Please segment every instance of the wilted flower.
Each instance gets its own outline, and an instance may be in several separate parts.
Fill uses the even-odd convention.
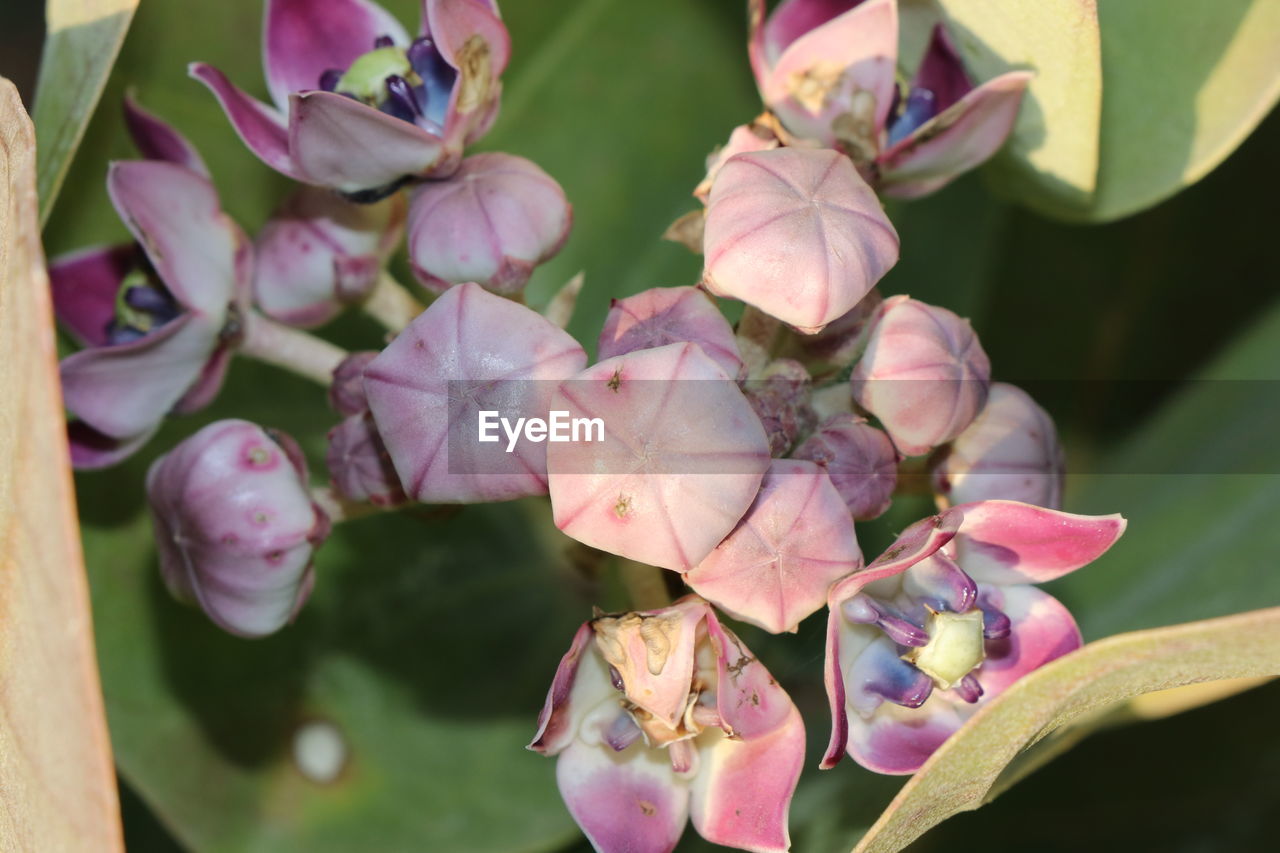
[[[424,285],[438,292],[460,282],[474,282],[500,293],[516,293],[525,285],[536,266],[554,256],[567,240],[571,223],[571,208],[559,184],[531,161],[509,154],[493,152],[468,156],[448,180],[423,183],[413,194],[409,215],[408,250],[414,273]]]
[[[224,420],[208,425],[153,463],[147,475],[147,490],[155,528],[161,572],[169,591],[179,600],[197,603],[216,624],[235,635],[257,637],[273,633],[290,621],[308,597],[313,586],[312,553],[328,534],[329,519],[311,500],[304,461],[293,439],[242,420]]]
[[[897,482],[897,467],[901,459],[888,436],[862,419],[851,415],[833,415],[792,454],[794,458],[810,460],[823,467],[855,520],[869,520],[879,517],[889,508]]]
[[[855,161],[869,179],[890,196],[914,197],[930,193],[986,160],[999,149],[1012,130],[1023,94],[1032,76],[1028,71],[1010,71],[974,88],[941,23],[934,30],[923,59],[910,84],[900,91],[897,84],[898,16],[897,0],[785,0],[765,19],[765,0],[749,0],[751,24],[750,59],[764,101],[791,134],[840,149]]]
[[[315,327],[330,321],[346,307],[361,302],[372,292],[388,255],[394,250],[404,230],[405,200],[397,195],[376,204],[356,205],[332,192],[318,187],[302,187],[293,192],[267,222],[257,236],[254,281],[254,300],[263,313],[285,324],[302,327]]]
[[[1063,454],[1052,419],[1024,390],[1005,383],[993,383],[986,404],[971,424],[948,446],[933,468],[933,485],[943,505],[994,499],[1016,500],[1053,509],[1060,508],[1062,496]]]
[[[675,847],[688,818],[702,837],[714,843],[754,851],[783,851],[789,848],[787,814],[804,758],[804,725],[792,701],[761,664],[698,596],[688,596],[661,610],[601,616],[581,626],[559,666],[540,717],[538,731],[529,748],[557,759],[556,776],[565,804],[595,848],[603,853],[667,853]]]
[[[685,581],[693,590],[734,617],[776,633],[796,630],[799,622],[823,607],[830,584],[862,566],[862,555],[858,545],[852,516],[824,470],[814,463],[800,460],[774,459],[754,503],[732,532],[703,560],[685,575]]]
[[[257,101],[236,87],[216,68],[195,62],[189,72],[213,91],[242,140],[264,163],[291,178],[372,200],[392,192],[408,178],[449,175],[458,165],[463,147],[484,135],[496,116],[501,85],[499,79],[509,57],[509,38],[493,0],[423,0],[420,35],[412,41],[399,22],[371,0],[267,0],[263,65],[274,106]]]
[[[103,467],[118,462],[142,446],[170,411],[191,412],[208,404],[220,388],[232,350],[240,334],[239,318],[248,305],[252,258],[247,237],[220,209],[219,199],[195,150],[174,129],[127,101],[126,115],[143,151],[171,157],[175,160],[116,162],[109,167],[107,185],[112,203],[138,243],[83,250],[53,260],[49,268],[53,299],[59,322],[86,347],[61,362],[64,404],[77,418],[69,428],[73,464],[81,469]]]
[[[804,332],[813,333],[852,309],[899,259],[899,238],[877,198],[846,157],[832,150],[784,148],[735,155],[722,165],[711,188],[705,222],[703,283],[713,294],[739,299]]]
[[[743,363],[729,322],[705,293],[693,287],[658,287],[621,299],[613,299],[599,338],[597,354],[601,360],[643,349],[650,349],[673,343],[687,342],[696,344],[732,378],[737,378],[743,370]]]
[[[865,351],[851,373],[851,385],[854,401],[878,418],[898,449],[906,456],[921,455],[961,434],[985,405],[990,378],[990,362],[968,322],[945,309],[900,295],[885,300],[873,320]]]
[[[833,766],[846,750],[860,764],[879,773],[912,773],[979,708],[1023,675],[1081,646],[1080,632],[1070,614],[1056,599],[1032,586],[1064,575],[1100,557],[1123,533],[1126,522],[1121,516],[1080,516],[1009,501],[984,501],[959,506],[911,525],[879,559],[833,586],[830,592],[826,679],[834,729],[822,766]]]

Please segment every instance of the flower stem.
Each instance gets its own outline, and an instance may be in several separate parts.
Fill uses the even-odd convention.
[[[351,501],[344,497],[334,485],[327,484],[323,486],[313,487],[311,491],[311,499],[328,515],[331,525],[380,512],[384,509],[369,502]]]
[[[668,606],[671,602],[662,569],[620,557],[618,563],[619,578],[629,597],[632,608],[640,610],[656,609]]]
[[[387,271],[383,269],[373,290],[362,306],[364,311],[392,332],[398,332],[402,330],[425,309],[424,305],[411,294],[409,290],[390,275]]]
[[[349,353],[336,345],[303,331],[280,324],[254,311],[247,311],[243,318],[243,337],[240,348],[242,353],[267,363],[289,370],[327,387],[331,384],[333,371]]]

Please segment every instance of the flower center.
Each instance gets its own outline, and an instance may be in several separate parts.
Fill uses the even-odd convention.
[[[914,87],[909,92],[906,98],[899,101],[894,117],[890,119],[888,129],[888,145],[893,146],[907,137],[937,115],[936,97],[934,92],[926,88]]]
[[[965,613],[931,610],[925,627],[930,639],[924,646],[913,647],[902,657],[930,677],[939,689],[949,689],[958,683],[985,659],[982,610],[975,608]]]
[[[443,133],[451,92],[458,73],[443,58],[430,38],[422,37],[415,40],[406,48],[395,45],[390,37],[382,36],[375,40],[374,49],[358,57],[346,70],[330,69],[320,75],[319,88],[347,96],[435,133]]]
[[[104,329],[108,344],[112,345],[129,343],[138,340],[177,317],[182,311],[173,297],[147,263],[134,269],[123,278],[116,294],[114,315]]]

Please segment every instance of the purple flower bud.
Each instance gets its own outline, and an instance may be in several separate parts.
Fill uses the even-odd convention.
[[[515,293],[524,286],[536,266],[555,255],[567,239],[571,222],[571,209],[560,186],[537,165],[526,159],[503,153],[486,153],[467,157],[450,180],[424,183],[414,192],[409,213],[408,248],[415,274],[425,286],[439,291],[459,282],[475,282],[500,293]]]
[[[852,309],[898,260],[899,241],[877,198],[847,158],[832,150],[786,148],[735,155],[723,165],[711,189],[705,225],[703,283],[713,294],[740,299],[804,332],[813,333]]]
[[[738,378],[743,368],[732,328],[725,317],[706,294],[693,287],[659,287],[622,299],[613,299],[598,342],[598,358],[602,360],[638,350],[660,347],[672,343],[687,342],[696,344],[732,378]]]
[[[363,381],[365,368],[380,354],[375,351],[361,351],[353,353],[340,362],[333,374],[333,381],[329,389],[329,401],[332,408],[340,414],[347,416],[361,414],[369,409]]]
[[[163,578],[171,593],[180,600],[197,603],[216,624],[235,635],[257,638],[275,632],[291,620],[308,597],[313,584],[312,553],[328,534],[328,517],[311,501],[301,457],[291,439],[242,420],[223,420],[207,426],[155,461],[148,472],[147,485]]]
[[[314,327],[328,322],[348,306],[360,302],[372,291],[385,261],[403,233],[406,203],[398,196],[370,205],[354,205],[329,190],[303,186],[290,195],[259,233],[256,243],[255,300],[264,313],[281,322],[300,327]]]
[[[799,435],[811,429],[816,419],[809,405],[812,381],[808,373],[800,363],[789,359],[778,359],[768,364],[759,376],[754,376],[744,383],[743,391],[760,420],[769,441],[771,456],[778,457],[786,455]]]
[[[833,484],[855,520],[869,520],[880,516],[889,508],[897,482],[897,466],[901,458],[889,438],[884,432],[851,415],[836,415],[829,419],[794,452],[794,458],[811,460],[825,468]]]
[[[1063,456],[1052,419],[1027,393],[1013,385],[995,382],[991,387],[986,405],[970,425],[955,439],[935,466],[933,473],[934,487],[944,505],[957,504],[990,499],[1014,500],[1054,509],[1061,507]]]
[[[922,455],[960,435],[986,403],[991,365],[969,323],[947,310],[900,295],[884,301],[874,320],[865,352],[851,374],[853,400],[880,420],[900,452],[908,456]]]
[[[350,415],[329,432],[326,462],[332,481],[342,495],[351,501],[366,502],[382,507],[397,506],[407,500],[391,459],[379,435],[371,414],[367,412]]]

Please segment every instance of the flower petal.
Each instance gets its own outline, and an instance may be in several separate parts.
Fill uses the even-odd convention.
[[[689,804],[688,783],[675,776],[665,750],[650,749],[638,741],[619,753],[606,744],[592,745],[574,740],[559,756],[556,769],[557,783],[567,808],[599,853],[669,853],[675,846],[684,830]]]
[[[125,124],[136,147],[145,159],[171,162],[189,169],[205,177],[210,177],[209,171],[197,149],[174,127],[139,105],[130,92],[126,92],[123,101],[123,109]]]
[[[743,365],[732,327],[707,294],[694,287],[654,287],[626,298],[613,300],[598,340],[597,357],[601,360],[643,349],[648,349],[679,342],[694,342],[734,380],[743,373]]]
[[[1099,516],[1078,515],[1006,500],[991,500],[961,505],[950,511],[963,514],[963,521],[953,543],[957,563],[979,584],[1042,583],[1062,576],[1095,560],[1108,550],[1124,532],[1127,522],[1118,514]]]
[[[911,82],[911,88],[927,89],[933,96],[933,107],[935,114],[943,112],[961,99],[974,88],[947,31],[942,23],[937,23],[933,29],[929,43],[918,69]]]
[[[245,93],[231,83],[222,72],[204,63],[191,63],[188,68],[189,76],[203,83],[216,97],[240,138],[252,152],[271,168],[295,180],[307,182],[308,179],[296,164],[290,153],[287,125],[281,113]]]
[[[106,328],[115,316],[115,300],[122,280],[135,266],[137,258],[133,243],[115,246],[84,249],[55,258],[49,265],[51,293],[57,320],[84,346],[101,346],[107,343]]]
[[[773,64],[788,46],[802,36],[860,4],[863,0],[786,0],[775,7],[764,24],[761,35],[764,57],[769,64]],[[759,0],[752,0],[753,5]]]
[[[1054,597],[1034,587],[1020,584],[994,589],[989,594],[989,603],[1000,609],[1011,620],[1011,630],[1008,638],[986,642],[986,658],[975,673],[983,689],[982,702],[998,695],[1024,675],[1082,646],[1081,634],[1071,613]]]
[[[717,655],[717,671],[716,700],[723,727],[733,736],[745,741],[758,739],[787,725],[788,715],[795,709],[792,700],[757,657],[753,656],[740,639],[720,622],[714,611],[708,608],[707,631]]]
[[[592,698],[603,699],[612,688],[607,678],[591,678],[590,668],[604,673],[594,646],[594,630],[588,621],[578,628],[568,650],[560,661],[538,720],[538,727],[534,737],[527,748],[545,755],[558,755],[573,739],[577,730],[578,717],[593,707],[596,703],[581,695],[585,689],[596,688],[592,693],[601,695]],[[579,670],[583,670],[583,677],[579,679]]]
[[[60,365],[65,406],[95,429],[110,437],[127,440],[154,428],[200,376],[206,362],[216,346],[216,330],[196,315],[189,314],[176,318],[135,343],[82,350],[64,359]]]
[[[866,567],[832,586],[828,596],[829,605],[834,609],[847,600],[857,594],[867,585],[875,581],[900,574],[915,564],[935,553],[955,537],[965,516],[955,508],[915,522],[900,534],[893,545]]]
[[[488,69],[494,79],[499,78],[506,67],[510,54],[510,36],[498,13],[497,6],[482,0],[423,0],[424,23],[430,36],[444,58],[452,67],[463,70],[468,60],[468,42],[477,37],[482,39],[487,48]]]
[[[325,0],[321,4],[310,0],[268,0],[265,14],[263,62],[270,94],[280,110],[287,109],[289,94],[298,91],[318,89],[320,74],[331,69],[344,71],[360,56],[373,50],[376,38],[389,35],[397,46],[408,46],[409,37],[400,22],[377,4],[368,0]]]
[[[707,602],[690,594],[669,607],[643,613],[601,617],[592,622],[602,654],[619,676],[625,696],[631,703],[655,716],[673,729],[678,726],[687,706],[695,669],[696,643],[700,625],[710,612]]]
[[[937,190],[961,174],[986,161],[1001,147],[1012,130],[1024,92],[1032,76],[1030,72],[1014,71],[1000,75],[968,93],[959,101],[916,130],[908,137],[881,154],[877,161],[881,167],[881,188],[886,195],[903,198],[915,198]]]
[[[132,161],[112,163],[108,173],[108,190],[115,207],[148,256],[157,273],[179,305],[206,315],[219,328],[239,285],[243,234],[222,212],[216,190],[208,180],[183,167],[160,161]]]
[[[893,775],[903,775],[915,772],[950,735],[960,728],[967,717],[947,698],[936,692],[919,708],[906,708],[886,701],[867,719],[851,713],[848,749],[850,756],[862,766],[875,772]]]
[[[137,435],[124,438],[116,438],[103,434],[81,420],[75,420],[68,423],[68,436],[72,467],[78,470],[91,470],[109,467],[122,461],[142,447],[155,434],[156,428],[149,429]]]
[[[219,345],[205,363],[203,369],[195,382],[174,406],[173,411],[178,414],[189,414],[203,409],[213,401],[221,390],[234,351],[233,347],[226,345]]]
[[[442,149],[441,140],[426,130],[352,99],[332,92],[316,91],[290,96],[289,148],[299,169],[309,182],[351,193],[391,186],[408,176],[424,175],[440,160]]]
[[[768,734],[753,740],[730,739],[718,730],[710,730],[698,738],[700,769],[693,782],[690,813],[693,824],[703,838],[717,844],[762,853],[788,850],[790,843],[788,828],[789,807],[803,765],[805,749],[805,730],[799,711],[792,704],[783,723]]]

